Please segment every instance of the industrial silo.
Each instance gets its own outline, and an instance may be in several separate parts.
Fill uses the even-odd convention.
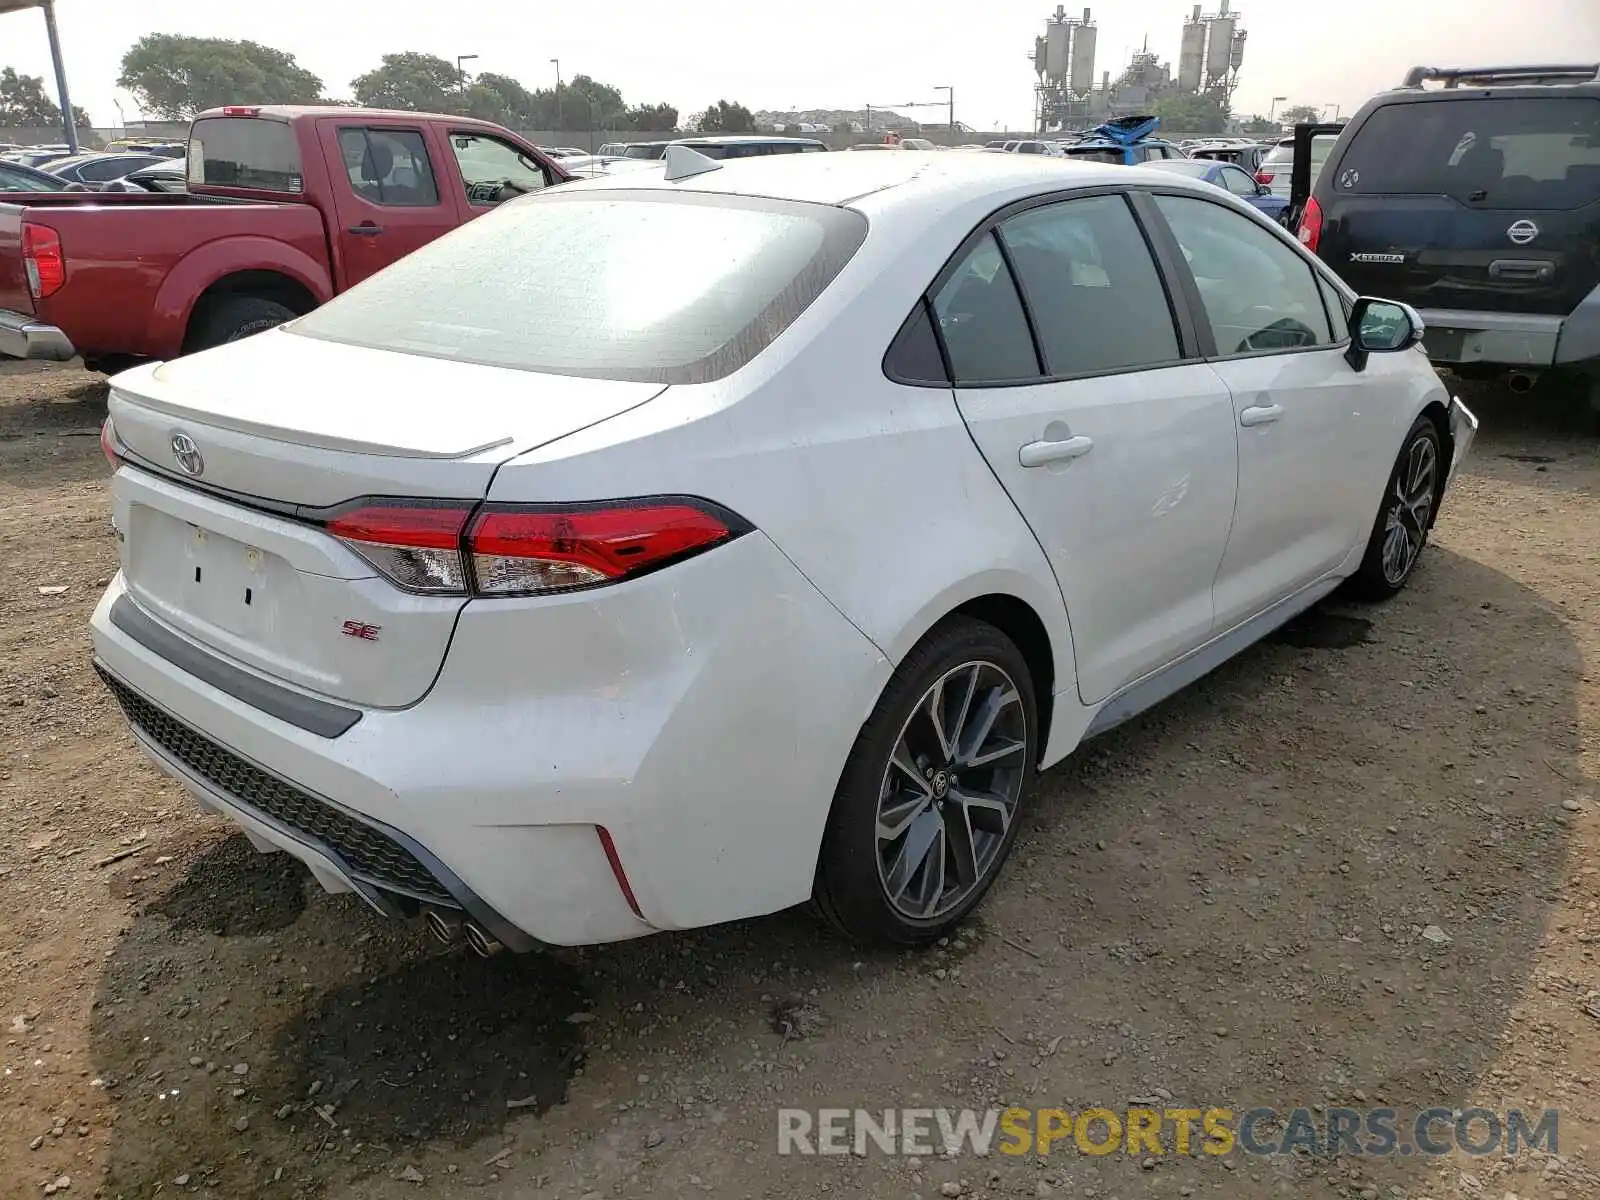
[[[1064,20],[1052,20],[1047,23],[1046,77],[1053,82],[1060,82],[1065,80],[1070,71],[1069,48],[1070,25]]]
[[[1193,7],[1192,18],[1183,24],[1178,67],[1178,84],[1181,92],[1194,93],[1200,90],[1204,68],[1206,26],[1201,19],[1201,8],[1198,4]]]
[[[1073,29],[1070,59],[1070,91],[1080,96],[1092,90],[1096,51],[1097,29],[1091,19],[1091,9],[1084,8],[1082,22]]]
[[[1237,30],[1233,37],[1230,58],[1231,69],[1236,72],[1241,69],[1244,54],[1247,31]]]
[[[1233,39],[1237,24],[1235,19],[1228,11],[1228,4],[1224,0],[1220,15],[1208,19],[1208,42],[1205,63],[1205,74],[1212,79],[1219,79],[1227,74],[1230,67]]]

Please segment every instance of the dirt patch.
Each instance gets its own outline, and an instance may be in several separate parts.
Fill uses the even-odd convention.
[[[262,856],[142,763],[87,662],[86,620],[116,560],[96,439],[101,388],[74,369],[0,369],[0,561],[21,566],[0,574],[0,1016],[0,1175],[25,1196],[65,1173],[75,1195],[293,1197],[873,1196],[1274,1197],[1586,1198],[1600,1195],[1589,1149],[1600,1135],[1600,997],[1595,736],[1600,726],[1600,455],[1569,415],[1474,391],[1485,425],[1477,458],[1454,489],[1415,585],[1387,606],[1328,604],[1043,777],[1013,863],[978,917],[946,944],[918,953],[862,954],[797,914],[559,956],[484,960],[442,951],[418,929],[383,922],[353,897],[327,897],[283,856]],[[1446,1158],[1085,1156],[1072,1149],[1017,1158],[776,1157],[779,1107],[1117,1106],[1151,1095],[1188,1107],[1560,1108],[1560,1154]]]

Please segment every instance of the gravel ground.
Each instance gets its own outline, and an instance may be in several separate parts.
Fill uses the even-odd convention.
[[[142,763],[87,661],[86,618],[116,563],[96,434],[104,386],[77,368],[0,367],[0,798],[0,1190],[9,1195],[292,1197],[924,1196],[1537,1198],[1600,1197],[1591,1145],[1599,1132],[1600,1006],[1596,790],[1600,636],[1600,450],[1569,415],[1474,389],[1485,429],[1412,588],[1383,608],[1326,607],[1046,775],[1012,866],[960,939],[927,952],[861,955],[796,914],[640,943],[536,958],[476,960],[320,891],[291,860],[258,854]],[[1560,1108],[1560,1153],[1484,1158],[1090,1157],[1063,1146],[1047,1157],[776,1156],[778,1107],[1124,1106],[1146,1095],[1183,1107]]]

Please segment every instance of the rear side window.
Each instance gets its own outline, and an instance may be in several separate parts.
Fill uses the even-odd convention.
[[[1574,208],[1600,199],[1600,99],[1577,97],[1491,97],[1392,104],[1375,110],[1355,135],[1330,182],[1335,194],[1441,194],[1480,208]]]
[[[192,125],[188,157],[189,183],[295,193],[305,191],[298,143],[289,125],[277,121],[248,117],[236,118],[223,117],[199,120]]]
[[[828,285],[864,241],[867,225],[861,214],[831,206],[701,193],[550,193],[507,203],[400,260],[292,325],[302,335],[380,349],[546,373],[686,385],[721,378],[751,360],[784,331]]]
[[[1181,357],[1171,309],[1150,251],[1122,196],[1104,196],[1068,201],[1026,211],[1003,224],[1002,235],[1021,282],[1036,328],[1048,375],[1055,376],[1108,373],[1175,362]]]
[[[934,310],[957,384],[1009,383],[1037,378],[1041,374],[1027,320],[1013,278],[992,232],[979,241],[934,298]]]
[[[1125,163],[1125,152],[1120,149],[1105,147],[1107,148],[1077,149],[1070,149],[1066,151],[1067,155],[1073,158],[1085,161],[1119,164]]]
[[[410,130],[345,128],[338,133],[343,162],[353,192],[377,205],[423,207],[437,205],[439,198],[431,165],[424,140],[420,132]]]

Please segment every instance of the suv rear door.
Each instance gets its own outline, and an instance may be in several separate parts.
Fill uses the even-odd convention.
[[[1424,309],[1461,309],[1565,316],[1600,282],[1600,257],[1594,249],[1600,230],[1600,96],[1566,91],[1543,96],[1515,89],[1486,89],[1474,92],[1399,98],[1374,108],[1348,138],[1313,191],[1323,218],[1319,253],[1355,290],[1402,300]]]

